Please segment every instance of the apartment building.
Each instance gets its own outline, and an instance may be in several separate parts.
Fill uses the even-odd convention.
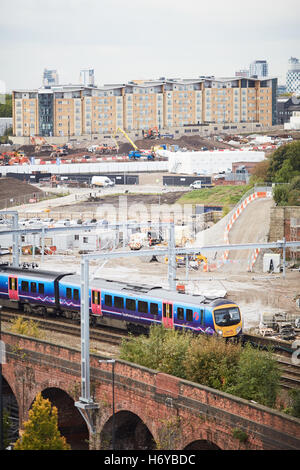
[[[109,84],[101,87],[77,85],[65,85],[42,88],[35,90],[13,90],[13,123],[14,135],[19,136],[39,135],[44,136],[74,136],[113,133],[120,127],[128,131],[139,130],[147,130],[154,127],[162,130],[187,126],[220,123],[259,123],[265,126],[276,125],[276,98],[277,78],[266,78],[266,79],[237,77],[229,78],[202,77],[198,79],[164,79],[145,81],[133,81],[126,84]]]
[[[249,68],[250,74],[250,76],[267,77],[268,75],[268,64],[266,60],[256,60],[251,63]]]

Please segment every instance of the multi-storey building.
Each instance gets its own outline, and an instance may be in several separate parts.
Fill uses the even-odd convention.
[[[46,86],[58,85],[59,81],[57,70],[54,70],[44,69],[43,76],[43,85]]]
[[[294,92],[300,94],[300,62],[297,58],[291,57],[289,61],[288,69],[286,77],[286,84],[287,92]]]
[[[119,127],[128,131],[137,130],[147,130],[151,128],[166,129],[213,123],[226,123],[255,122],[267,126],[276,125],[276,96],[277,78],[262,79],[237,77],[229,78],[202,77],[198,79],[166,79],[138,82],[133,81],[126,84],[105,85],[101,87],[88,87],[81,85],[56,86],[34,90],[13,90],[13,129],[16,136],[40,135],[45,136],[72,136],[114,133]]]
[[[256,60],[250,64],[250,76],[265,77],[269,76],[268,75],[268,64],[266,60]]]
[[[95,82],[94,73],[94,69],[82,69],[80,72],[80,83],[85,86],[94,86]]]
[[[300,110],[300,101],[297,97],[293,96],[294,97],[282,97],[277,99],[277,116],[278,124],[283,124],[288,123],[293,115],[294,112],[299,112]]]

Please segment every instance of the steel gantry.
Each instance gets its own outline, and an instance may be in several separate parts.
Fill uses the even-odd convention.
[[[285,280],[285,258],[286,248],[300,246],[300,241],[287,242],[285,238],[272,243],[256,243],[224,245],[216,245],[185,247],[176,248],[175,243],[175,228],[173,223],[169,224],[162,224],[158,223],[157,225],[169,225],[169,235],[168,246],[165,248],[156,248],[146,249],[139,251],[117,251],[111,252],[86,254],[81,256],[81,281],[81,303],[80,307],[81,319],[81,395],[79,399],[75,404],[85,420],[87,424],[91,434],[95,434],[96,430],[95,425],[95,415],[94,411],[99,408],[99,404],[95,403],[91,395],[90,386],[90,359],[89,308],[89,261],[96,260],[112,259],[124,257],[129,258],[138,256],[139,257],[168,256],[168,280],[170,290],[176,290],[176,254],[184,255],[193,254],[200,252],[215,251],[247,250],[276,248],[282,250],[283,254],[283,277]],[[18,243],[19,234],[30,233],[40,233],[44,234],[50,232],[84,230],[95,229],[95,225],[83,225],[51,228],[45,227],[40,228],[20,229],[16,228],[18,220],[12,211],[13,218],[13,229],[1,231],[0,234],[7,234],[12,233],[15,241],[13,248],[15,256],[13,256],[13,265],[18,267],[18,257],[17,252],[19,252]],[[121,223],[118,227],[153,226],[156,224],[150,223],[138,224],[126,223]],[[117,223],[112,227],[117,227]]]
[[[285,249],[292,246],[300,246],[300,241],[294,242],[288,242],[284,239],[273,243],[247,244],[198,246],[183,248],[175,248],[174,224],[171,224],[169,231],[169,243],[167,248],[152,249],[148,249],[136,252],[137,251],[119,251],[107,253],[98,253],[82,255],[81,260],[81,397],[75,404],[89,424],[90,431],[95,432],[95,426],[92,420],[91,410],[98,408],[98,404],[94,402],[90,394],[90,373],[89,338],[89,262],[93,260],[113,259],[124,257],[141,257],[164,256],[168,255],[168,277],[170,290],[176,290],[176,254],[192,254],[204,251],[246,250],[258,248],[272,248],[283,249],[283,264],[285,265]],[[285,267],[283,273],[285,279]]]

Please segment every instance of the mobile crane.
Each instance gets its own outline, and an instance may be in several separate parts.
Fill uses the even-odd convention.
[[[128,157],[129,155],[129,159],[135,159],[140,158],[146,156],[148,160],[152,160],[154,159],[154,155],[153,152],[149,151],[149,153],[143,150],[139,150],[138,148],[126,133],[123,129],[119,128],[116,131],[116,133],[114,135],[119,131],[123,134],[132,146],[134,149],[134,150],[129,152]]]

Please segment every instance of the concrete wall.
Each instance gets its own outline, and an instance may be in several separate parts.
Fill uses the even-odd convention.
[[[200,136],[205,137],[218,134],[257,133],[258,132],[276,130],[283,130],[283,126],[262,126],[261,124],[251,123],[228,123],[224,125],[217,124],[202,126],[174,127],[160,130],[161,134],[170,134],[174,136],[174,140],[183,136]],[[84,135],[67,137],[69,136],[44,137],[47,143],[56,144],[64,144],[67,142],[80,142],[87,145],[95,143],[98,141],[107,142],[112,138],[112,134],[86,134]],[[10,139],[14,144],[21,145],[30,145],[31,143],[29,137],[23,137],[11,136]],[[142,139],[143,135],[141,130],[127,131],[127,135],[133,140]],[[119,133],[118,141],[128,142],[123,135]],[[155,140],[152,141],[155,145]]]

